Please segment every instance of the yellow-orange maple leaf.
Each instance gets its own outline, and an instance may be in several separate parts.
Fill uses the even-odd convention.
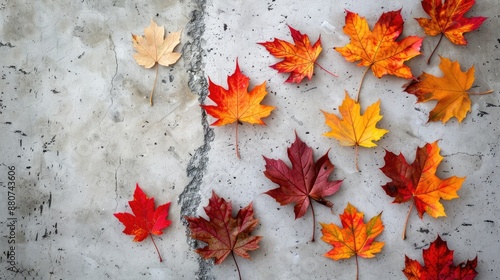
[[[265,82],[255,87],[249,92],[247,92],[249,84],[249,78],[242,74],[239,67],[238,62],[236,62],[236,67],[235,71],[227,80],[228,86],[227,90],[220,86],[215,84],[209,79],[209,98],[214,101],[217,105],[202,105],[206,112],[218,120],[211,124],[215,126],[220,126],[236,122],[236,152],[239,159],[238,140],[238,122],[246,122],[252,124],[260,124],[265,125],[261,118],[267,117],[275,107],[260,104],[267,94]]]
[[[464,15],[474,4],[475,0],[444,0],[444,5],[442,0],[423,0],[421,3],[424,10],[431,18],[416,18],[416,19],[427,35],[434,36],[441,34],[439,41],[429,57],[428,64],[432,56],[442,40],[443,36],[446,36],[452,43],[460,45],[467,45],[467,41],[464,36],[463,33],[469,32],[478,29],[483,22],[488,18],[484,17],[479,17],[465,18]]]
[[[409,36],[400,41],[396,41],[402,32],[404,23],[401,14],[401,10],[383,13],[375,25],[372,32],[370,31],[367,20],[355,13],[346,10],[347,14],[345,20],[344,33],[350,36],[350,43],[343,47],[334,47],[345,59],[351,62],[360,61],[358,66],[367,66],[359,87],[361,90],[361,85],[368,69],[372,69],[374,75],[379,78],[387,74],[393,75],[404,78],[412,78],[413,76],[409,67],[403,64],[404,62],[420,54],[420,48],[423,38],[415,36]]]
[[[444,76],[440,78],[424,72],[416,81],[411,82],[409,86],[404,91],[413,94],[418,98],[418,102],[426,102],[430,100],[438,100],[437,104],[434,109],[430,112],[428,121],[437,121],[441,120],[444,124],[451,118],[455,116],[460,123],[464,119],[471,106],[471,101],[468,94],[484,94],[491,93],[491,90],[483,93],[473,93],[467,92],[471,87],[474,81],[474,65],[466,72],[462,72],[458,62],[453,62],[446,58],[440,57],[441,61],[439,66]]]
[[[382,213],[380,213],[365,224],[363,220],[364,213],[359,211],[349,203],[343,212],[340,216],[342,228],[334,224],[330,224],[320,223],[322,227],[322,240],[327,243],[335,247],[324,255],[325,256],[334,260],[346,259],[355,256],[356,260],[357,280],[358,278],[358,256],[364,258],[373,258],[376,253],[380,252],[385,242],[374,241],[377,236],[383,231],[384,227],[381,218]]]
[[[159,27],[152,19],[150,25],[150,26],[144,29],[144,36],[140,36],[132,34],[133,47],[138,51],[133,56],[138,64],[146,68],[150,68],[156,65],[156,75],[154,85],[150,95],[150,103],[153,104],[153,100],[152,98],[158,75],[158,65],[168,66],[175,63],[180,58],[181,54],[173,51],[176,45],[179,44],[180,40],[181,31],[171,33],[165,39],[164,36],[165,31],[163,27]]]
[[[360,104],[351,99],[346,91],[345,94],[345,99],[339,109],[342,119],[333,114],[322,111],[325,117],[325,123],[331,128],[330,132],[323,134],[324,136],[334,138],[340,141],[340,144],[344,146],[356,146],[356,169],[357,167],[357,147],[360,146],[369,148],[377,145],[372,141],[377,141],[388,132],[388,130],[377,128],[376,125],[382,118],[380,114],[380,100],[369,106],[366,110],[364,115],[361,115],[360,110]]]
[[[457,190],[460,189],[465,178],[460,178],[455,176],[442,180],[435,175],[438,166],[444,158],[439,154],[440,150],[436,142],[417,148],[415,160],[412,164],[408,164],[405,158],[402,154],[396,155],[391,152],[387,151],[384,158],[385,164],[380,170],[393,181],[381,186],[388,195],[395,198],[393,203],[403,203],[412,200],[416,207],[421,219],[425,212],[435,218],[442,216],[446,216],[443,205],[438,201],[441,199],[450,200],[458,197]],[[406,222],[407,221],[412,208],[410,208]],[[403,240],[406,234],[403,231]]]

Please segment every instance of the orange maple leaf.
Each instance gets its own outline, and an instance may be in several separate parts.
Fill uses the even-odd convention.
[[[430,244],[429,249],[423,249],[423,257],[425,266],[423,266],[417,261],[409,258],[405,254],[405,267],[403,271],[408,280],[421,280],[442,279],[465,280],[473,280],[478,273],[475,269],[477,265],[477,257],[472,260],[468,260],[457,265],[458,266],[453,265],[453,251],[448,249],[447,243],[438,236],[436,240]]]
[[[322,111],[325,117],[325,122],[332,130],[322,135],[333,138],[340,140],[340,144],[344,146],[355,146],[356,157],[355,155],[356,169],[358,169],[357,158],[357,153],[358,145],[369,148],[377,146],[373,141],[377,141],[388,132],[388,130],[377,128],[376,125],[382,118],[380,114],[380,100],[369,106],[366,110],[364,115],[360,115],[360,104],[351,99],[346,91],[345,93],[345,98],[339,109],[342,119],[333,114]]]
[[[349,203],[340,217],[343,229],[334,224],[329,224],[321,223],[323,235],[321,239],[335,248],[323,255],[334,260],[346,259],[355,256],[356,260],[356,279],[358,279],[358,256],[364,258],[373,258],[376,253],[380,252],[385,243],[374,241],[377,236],[383,231],[384,227],[381,218],[382,213],[380,213],[365,224],[363,220],[364,213],[359,211]]]
[[[251,203],[244,208],[239,210],[235,218],[232,217],[232,207],[231,202],[227,202],[212,190],[212,196],[209,200],[208,204],[204,209],[209,219],[209,221],[202,217],[185,217],[189,224],[189,228],[191,232],[191,237],[201,241],[207,243],[206,247],[196,249],[196,252],[206,259],[215,258],[215,264],[220,264],[231,254],[236,265],[241,280],[241,275],[234,254],[249,259],[250,257],[247,251],[255,250],[259,248],[258,244],[263,236],[253,236],[249,233],[258,225],[258,219],[254,219],[254,211]]]
[[[430,112],[428,121],[437,121],[441,120],[444,124],[451,118],[455,116],[460,123],[464,119],[471,106],[471,101],[468,95],[475,94],[487,94],[492,92],[492,90],[482,93],[473,93],[467,92],[471,87],[474,81],[474,65],[466,72],[462,72],[458,62],[451,62],[448,58],[441,57],[441,62],[439,66],[444,76],[439,78],[424,72],[416,81],[412,81],[406,88],[405,91],[416,96],[419,102],[426,102],[432,100],[438,100],[437,104],[434,109]]]
[[[465,177],[461,178],[455,176],[442,180],[435,175],[438,166],[443,158],[439,153],[440,151],[437,142],[430,144],[428,143],[423,147],[417,149],[415,159],[412,164],[408,164],[405,158],[402,154],[396,155],[391,152],[387,151],[384,158],[385,164],[380,170],[388,177],[393,180],[382,186],[387,195],[395,198],[393,203],[402,203],[413,200],[405,224],[405,229],[403,233],[403,239],[405,239],[406,225],[414,203],[420,218],[422,218],[425,212],[435,218],[446,215],[444,207],[439,201],[441,199],[450,200],[458,197],[457,192],[461,187]]]
[[[404,64],[404,62],[420,54],[420,48],[423,38],[415,36],[409,36],[400,41],[396,41],[402,32],[404,23],[401,14],[401,10],[383,13],[371,32],[365,18],[346,10],[347,14],[345,20],[346,23],[343,29],[344,33],[350,36],[350,43],[343,47],[334,47],[345,59],[351,62],[360,61],[358,66],[367,66],[360,84],[356,101],[358,100],[359,94],[363,81],[368,69],[372,69],[374,75],[379,78],[387,74],[393,75],[408,79],[413,77],[410,68]]]
[[[441,34],[440,38],[436,46],[430,56],[427,63],[429,63],[432,56],[442,40],[443,36],[446,36],[452,43],[460,45],[467,45],[467,41],[464,36],[463,33],[469,32],[478,29],[483,22],[488,18],[482,17],[465,18],[464,14],[475,4],[475,0],[444,0],[444,5],[442,0],[423,0],[421,3],[424,10],[431,18],[416,18],[416,19],[427,35],[434,36]]]
[[[175,63],[180,58],[181,54],[173,51],[176,45],[179,44],[180,40],[181,31],[171,33],[165,39],[164,36],[165,31],[163,27],[159,27],[152,19],[150,25],[144,31],[145,36],[140,36],[132,34],[133,47],[138,51],[133,56],[138,64],[146,68],[150,68],[156,65],[156,72],[155,81],[150,96],[150,104],[153,105],[153,94],[158,76],[158,65],[168,66]]]
[[[209,93],[208,97],[214,101],[217,105],[202,105],[206,112],[218,120],[211,124],[215,126],[220,126],[236,122],[236,155],[240,158],[238,146],[238,123],[245,122],[252,124],[260,124],[265,125],[261,118],[267,117],[275,107],[259,104],[267,94],[265,88],[266,84],[265,82],[255,87],[249,92],[247,92],[249,84],[249,78],[242,74],[237,61],[235,71],[227,80],[228,86],[227,90],[220,86],[215,84],[209,79]]]
[[[291,73],[287,80],[284,82],[300,83],[306,75],[310,81],[314,71],[314,65],[316,65],[331,75],[335,76],[337,75],[328,71],[315,62],[322,50],[320,37],[312,47],[308,36],[302,34],[288,25],[294,42],[294,44],[276,38],[271,42],[258,43],[266,48],[271,54],[277,58],[284,58],[284,60],[273,65],[271,67],[280,73],[285,72]]]

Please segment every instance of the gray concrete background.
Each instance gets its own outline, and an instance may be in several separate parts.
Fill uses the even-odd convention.
[[[417,1],[339,1],[303,3],[298,1],[150,1],[138,3],[128,0],[55,2],[45,1],[0,1],[1,30],[0,35],[1,72],[0,87],[0,181],[2,185],[0,219],[1,256],[0,279],[235,279],[237,275],[231,259],[216,267],[200,259],[192,249],[197,244],[188,238],[181,215],[201,215],[213,188],[221,196],[232,201],[235,210],[253,201],[260,224],[253,234],[264,236],[260,249],[251,253],[252,260],[238,259],[244,279],[355,279],[355,259],[335,262],[322,256],[332,247],[321,241],[317,224],[317,242],[310,243],[311,212],[294,222],[293,206],[280,206],[270,197],[261,193],[277,186],[263,176],[264,164],[263,157],[286,159],[286,149],[294,140],[294,130],[320,157],[330,148],[329,157],[336,167],[332,178],[345,179],[341,190],[329,199],[334,202],[334,214],[321,206],[316,207],[317,221],[339,224],[339,216],[349,201],[369,218],[382,211],[385,231],[377,238],[387,244],[374,259],[360,259],[360,279],[403,279],[404,254],[421,261],[421,251],[440,234],[455,253],[455,264],[478,256],[478,279],[498,279],[500,242],[498,228],[500,213],[498,190],[500,99],[497,91],[500,32],[498,28],[499,11],[495,0],[481,1],[466,15],[489,17],[479,30],[467,34],[468,47],[455,46],[444,39],[437,54],[459,61],[463,70],[476,65],[475,91],[495,90],[492,94],[472,97],[472,110],[460,125],[454,119],[446,124],[425,122],[433,104],[417,104],[414,97],[402,92],[403,79],[385,76],[379,79],[367,74],[361,98],[362,109],[381,98],[382,127],[391,131],[372,149],[360,149],[359,162],[361,173],[355,170],[352,148],[341,147],[336,140],[321,136],[327,129],[320,109],[335,113],[344,96],[344,89],[354,95],[364,69],[346,61],[332,47],[348,44],[349,38],[342,32],[345,8],[366,17],[372,26],[383,12],[401,9],[405,24],[403,36],[425,34],[413,17],[427,17]],[[416,148],[437,139],[444,159],[438,171],[440,177],[467,176],[457,199],[443,202],[448,217],[435,219],[425,215],[421,221],[414,212],[410,218],[406,240],[401,240],[402,227],[409,205],[391,204],[381,187],[388,179],[378,170],[383,164],[384,149],[404,154],[409,161],[413,160]],[[243,73],[251,78],[251,87],[266,81],[268,94],[263,103],[277,107],[265,121],[267,126],[242,125],[239,133],[241,160],[236,159],[234,147],[234,125],[212,128],[207,125],[214,121],[200,109],[200,103],[207,103],[207,76],[216,84],[226,86],[226,77],[234,72],[236,57]],[[317,67],[312,80],[296,84],[283,84],[287,76],[268,67],[278,61],[257,43],[278,38],[291,41],[287,24],[308,35],[313,42],[321,35],[323,51],[317,62],[340,76],[335,79]],[[155,237],[165,262],[160,263],[151,242],[133,243],[132,237],[122,234],[123,227],[111,214],[126,211],[136,182],[159,203],[172,202],[169,218],[174,222],[161,236]],[[141,34],[152,18],[169,32],[183,29],[180,45],[176,49],[184,54],[174,66],[161,68],[155,95],[155,106],[150,107],[147,98],[154,79],[154,70],[141,68],[134,61],[130,33]],[[15,166],[15,199],[16,203],[15,252],[18,274],[7,270],[8,237],[7,186],[9,166]],[[423,71],[438,75],[438,56],[429,66],[424,63],[438,38],[424,39],[422,54],[407,63],[416,77]]]

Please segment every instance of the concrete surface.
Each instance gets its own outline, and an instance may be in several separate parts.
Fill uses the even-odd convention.
[[[0,181],[2,185],[0,219],[1,244],[0,279],[237,279],[234,263],[229,259],[219,266],[200,259],[192,248],[199,245],[190,239],[181,215],[201,215],[212,190],[232,201],[235,209],[253,202],[260,224],[253,234],[264,236],[260,249],[251,253],[252,260],[238,259],[244,279],[355,279],[355,259],[335,262],[322,256],[332,247],[321,241],[310,243],[311,213],[294,222],[293,206],[280,206],[270,197],[261,193],[277,186],[263,176],[264,164],[263,157],[286,159],[286,149],[294,139],[294,131],[320,156],[330,149],[329,156],[336,168],[332,178],[345,179],[341,190],[330,198],[334,203],[334,214],[321,206],[316,207],[317,221],[339,224],[338,215],[350,201],[369,218],[382,211],[385,230],[378,239],[387,243],[375,259],[360,259],[360,279],[403,279],[404,254],[422,261],[421,251],[440,234],[455,253],[455,264],[478,256],[478,279],[500,279],[499,195],[500,135],[499,56],[500,34],[498,27],[499,14],[496,0],[479,1],[468,15],[490,17],[479,30],[466,35],[470,45],[462,47],[443,41],[437,53],[461,63],[463,70],[476,64],[475,91],[495,90],[493,94],[472,97],[472,110],[462,123],[425,123],[433,104],[415,104],[417,99],[401,91],[405,80],[393,77],[376,78],[370,74],[366,78],[361,99],[362,109],[381,98],[382,119],[379,126],[391,131],[372,149],[360,149],[359,161],[361,172],[355,172],[352,148],[341,147],[336,140],[321,135],[328,130],[319,109],[334,112],[344,98],[344,89],[354,95],[364,69],[345,61],[332,47],[348,44],[348,37],[343,34],[344,8],[359,13],[373,24],[384,11],[400,9],[406,22],[403,35],[425,35],[413,17],[426,17],[418,1],[315,1],[310,2],[276,0],[262,1],[126,1],[17,1],[0,2],[1,29],[0,34],[1,73],[0,88]],[[445,159],[439,167],[439,176],[468,176],[456,200],[444,202],[448,217],[436,219],[426,216],[421,221],[414,212],[410,218],[407,240],[401,240],[401,230],[409,205],[393,204],[381,187],[388,179],[378,170],[383,164],[384,148],[413,160],[416,147],[438,140]],[[236,159],[234,147],[234,126],[210,128],[212,120],[198,106],[206,101],[208,75],[215,83],[226,86],[226,76],[234,72],[236,57],[243,73],[251,78],[251,87],[266,81],[269,94],[263,103],[278,107],[265,121],[267,126],[242,125],[239,133],[241,160]],[[287,24],[307,34],[313,42],[321,35],[323,51],[317,62],[340,76],[336,79],[317,68],[312,81],[304,80],[300,85],[283,83],[287,76],[268,67],[278,61],[257,43],[277,38],[291,40]],[[126,211],[136,182],[159,203],[172,201],[170,217],[174,224],[156,239],[165,262],[160,263],[151,242],[133,243],[132,237],[122,234],[123,227],[111,214]],[[178,48],[184,54],[174,66],[161,68],[153,108],[147,99],[155,72],[138,66],[132,57],[131,33],[141,34],[152,18],[168,31],[184,30]],[[407,63],[417,77],[423,71],[439,74],[437,56],[429,67],[424,63],[438,38],[426,38],[422,48],[424,54]],[[9,168],[15,168],[15,211],[13,217],[8,212]],[[8,270],[14,250],[17,272]],[[9,249],[11,239],[15,239],[15,250]],[[14,228],[8,227],[14,217],[16,221]]]

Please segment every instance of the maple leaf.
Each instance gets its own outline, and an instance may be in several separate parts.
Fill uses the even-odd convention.
[[[478,273],[475,270],[477,263],[477,256],[474,260],[469,260],[465,263],[463,262],[456,266],[453,265],[453,251],[448,249],[447,243],[441,239],[439,235],[434,242],[432,242],[428,249],[423,249],[423,257],[425,266],[423,266],[417,261],[409,258],[405,254],[405,267],[403,272],[408,279],[413,280],[451,279],[456,280],[473,280]]]
[[[150,68],[156,65],[156,74],[154,84],[150,96],[150,105],[153,106],[153,95],[158,76],[158,65],[168,66],[175,63],[180,58],[181,54],[173,51],[176,45],[179,44],[180,40],[181,31],[171,33],[164,39],[164,34],[165,32],[164,27],[159,27],[152,19],[150,25],[144,31],[145,36],[140,36],[132,34],[132,40],[133,46],[137,52],[133,56],[138,64],[146,68]]]
[[[315,220],[313,204],[311,204],[311,199],[332,209],[333,203],[323,198],[333,194],[339,190],[342,180],[330,181],[328,178],[334,170],[334,166],[330,161],[328,157],[328,152],[315,163],[312,149],[308,146],[295,134],[296,138],[295,142],[287,149],[288,156],[292,164],[292,168],[289,168],[287,164],[281,160],[276,160],[263,157],[266,163],[264,175],[273,182],[279,185],[279,187],[265,192],[282,205],[286,205],[291,203],[295,203],[294,211],[296,219],[304,216],[310,204],[313,215],[313,229],[312,240],[314,243],[315,229]]]
[[[273,65],[271,67],[280,73],[284,72],[291,73],[287,80],[284,82],[296,83],[300,83],[306,75],[310,81],[314,71],[314,65],[316,65],[331,75],[338,76],[328,71],[315,62],[322,50],[321,43],[321,39],[320,37],[312,47],[308,36],[302,34],[288,25],[294,42],[294,44],[276,38],[271,42],[257,43],[263,46],[274,56],[279,59],[283,58],[284,60]]]
[[[358,171],[357,156],[357,150],[359,146],[370,148],[377,145],[373,142],[378,140],[389,131],[384,129],[377,128],[376,125],[382,118],[380,114],[380,100],[369,106],[366,110],[364,115],[360,115],[360,104],[349,97],[348,93],[345,91],[345,98],[339,109],[342,119],[333,114],[322,111],[325,117],[325,122],[332,130],[322,135],[333,138],[340,140],[340,144],[344,146],[355,146],[355,161],[356,168]]]
[[[260,247],[258,245],[263,236],[254,236],[250,235],[251,231],[257,226],[259,220],[254,218],[254,211],[251,203],[244,208],[239,210],[235,218],[232,217],[232,207],[231,202],[227,202],[212,190],[212,196],[209,200],[208,204],[204,209],[209,219],[208,221],[202,217],[185,217],[189,224],[192,238],[205,242],[207,245],[202,248],[196,249],[196,252],[206,259],[215,258],[215,264],[219,264],[223,262],[230,253],[236,265],[240,280],[241,278],[240,271],[234,254],[249,259],[250,257],[247,251],[253,251]]]
[[[149,236],[153,242],[161,262],[162,262],[162,258],[157,247],[152,235],[159,235],[163,233],[163,229],[167,228],[172,223],[167,218],[170,206],[170,202],[160,205],[155,211],[154,198],[148,198],[137,183],[134,194],[134,198],[129,204],[133,214],[127,213],[114,213],[114,216],[126,226],[122,233],[129,235],[135,235],[133,242],[138,242],[142,241]]]
[[[435,174],[438,166],[443,158],[439,153],[440,151],[437,142],[432,143],[428,143],[423,147],[419,147],[416,152],[416,156],[413,164],[408,164],[402,154],[396,155],[386,150],[386,154],[384,158],[385,164],[380,170],[388,177],[393,180],[382,186],[387,195],[395,198],[393,203],[403,203],[412,200],[413,202],[407,216],[403,233],[403,240],[405,237],[406,225],[414,203],[420,218],[422,218],[425,212],[435,218],[446,216],[444,206],[438,201],[441,199],[450,200],[458,197],[457,190],[460,189],[465,177],[461,178],[455,176],[445,179],[438,178]]]
[[[346,23],[343,29],[344,33],[350,36],[350,43],[343,47],[334,47],[346,60],[351,62],[360,61],[358,66],[367,66],[361,80],[356,100],[358,102],[362,84],[368,69],[372,69],[374,75],[379,78],[387,74],[393,75],[408,79],[413,77],[410,68],[404,64],[404,62],[420,54],[420,47],[424,39],[416,36],[409,36],[399,41],[396,41],[402,32],[404,23],[401,15],[400,10],[383,13],[371,32],[365,18],[361,17],[357,14],[346,10],[347,14],[345,20]]]
[[[430,100],[438,100],[436,107],[430,113],[428,121],[437,121],[441,120],[444,124],[451,118],[455,116],[460,123],[464,119],[471,106],[471,102],[469,95],[487,94],[492,92],[492,90],[482,93],[475,93],[467,92],[471,87],[474,81],[474,65],[466,72],[462,72],[458,62],[451,62],[448,58],[440,57],[441,61],[439,66],[444,76],[440,78],[424,72],[416,81],[412,81],[406,88],[405,91],[416,96],[419,102],[426,102]]]
[[[460,45],[467,45],[467,41],[464,36],[463,33],[469,32],[478,29],[483,22],[488,18],[482,17],[465,18],[464,14],[475,4],[475,0],[444,0],[444,5],[442,0],[423,0],[421,3],[424,10],[431,18],[415,18],[428,36],[435,36],[441,34],[439,41],[431,54],[427,62],[429,64],[432,56],[436,50],[445,35],[452,43]]]
[[[266,84],[265,82],[255,87],[249,92],[247,92],[249,84],[249,78],[242,74],[237,61],[235,71],[227,80],[228,86],[227,90],[220,86],[215,84],[209,79],[209,93],[208,97],[216,103],[216,105],[202,105],[206,112],[218,120],[210,125],[220,126],[236,122],[236,153],[238,158],[240,158],[238,144],[238,123],[245,122],[252,124],[260,124],[265,125],[261,118],[267,117],[275,107],[259,104],[267,94],[265,88]]]
[[[355,256],[356,260],[356,279],[358,279],[358,256],[364,258],[373,258],[376,253],[380,252],[385,242],[374,241],[377,236],[383,231],[384,227],[381,218],[382,213],[380,213],[365,224],[363,220],[364,213],[359,211],[349,203],[343,212],[340,216],[342,228],[334,224],[329,224],[321,223],[323,236],[322,237],[323,241],[335,247],[324,255],[325,256],[334,260],[346,259]]]

